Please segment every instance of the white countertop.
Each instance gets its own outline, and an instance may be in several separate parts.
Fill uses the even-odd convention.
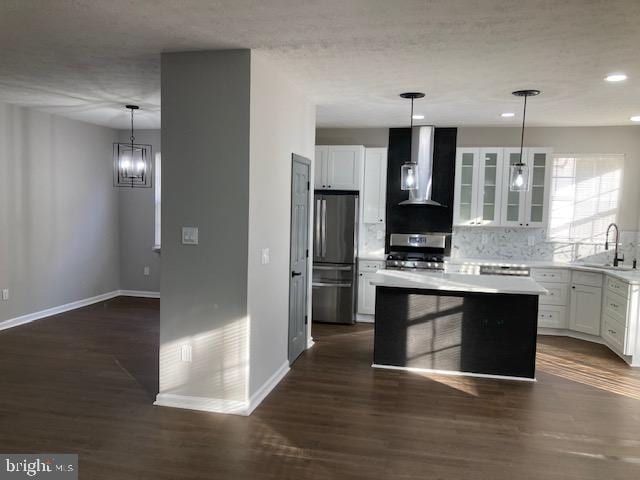
[[[379,270],[371,282],[372,285],[383,287],[408,288],[449,291],[479,293],[542,295],[548,294],[546,290],[530,277],[510,277],[495,275],[471,275],[454,273],[395,270]]]
[[[588,266],[578,262],[572,263],[547,261],[517,260],[468,259],[463,258],[447,258],[444,264],[459,265],[488,265],[511,266],[523,266],[533,268],[557,268],[591,272],[598,273],[603,273],[619,279],[631,284],[640,284],[640,270],[621,270],[609,269],[600,267]]]

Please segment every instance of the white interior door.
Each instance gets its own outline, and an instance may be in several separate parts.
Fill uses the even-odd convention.
[[[288,357],[291,365],[306,348],[307,302],[308,270],[308,238],[309,216],[309,185],[310,161],[297,155],[293,155],[292,169],[291,212],[290,280],[289,311],[289,342]]]

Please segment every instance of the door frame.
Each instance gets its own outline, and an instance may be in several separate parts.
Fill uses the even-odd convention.
[[[307,270],[305,302],[307,323],[306,328],[306,341],[305,350],[310,348],[314,344],[311,335],[311,304],[312,284],[313,262],[313,247],[312,243],[313,233],[313,223],[314,207],[313,203],[314,185],[314,174],[312,160],[292,152],[291,169],[290,192],[290,240],[293,226],[292,212],[293,198],[293,171],[295,163],[299,163],[307,166],[309,174],[308,178],[307,199],[307,248],[308,252],[307,259]],[[287,357],[289,357],[291,318],[288,317],[287,339],[288,351]],[[289,271],[291,271],[291,253],[292,245],[290,241],[289,250]],[[291,300],[291,278],[289,275],[289,303]]]

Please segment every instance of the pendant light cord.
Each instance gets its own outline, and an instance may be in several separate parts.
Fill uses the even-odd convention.
[[[130,138],[132,149],[133,147],[135,138],[134,135],[134,109],[130,109],[131,111],[131,134]]]
[[[524,143],[525,123],[526,117],[527,99],[527,95],[525,95],[524,98],[523,118],[522,121],[521,142],[520,160],[519,163],[524,163],[523,160],[523,149]]]
[[[412,153],[413,133],[413,123],[414,103],[414,99],[412,96],[411,101],[411,106],[410,127],[410,140],[409,163],[413,163]]]
[[[131,144],[131,161],[132,165],[131,166],[133,172],[134,165],[133,167],[134,157],[134,139],[135,141],[134,132],[134,110],[135,109],[131,108],[131,134],[130,138]],[[135,187],[134,186],[134,175],[130,175],[131,179],[131,188]]]

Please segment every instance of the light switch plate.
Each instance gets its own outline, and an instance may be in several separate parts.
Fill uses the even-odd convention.
[[[2,292],[2,300],[9,300],[9,289],[3,289]]]
[[[182,345],[181,350],[181,360],[184,362],[192,362],[192,347],[189,345]]]
[[[528,246],[534,246],[535,244],[535,236],[530,235],[529,237],[528,235]]]
[[[261,262],[264,266],[265,265],[270,263],[270,252],[269,248],[265,248],[261,249]]]
[[[145,266],[143,270],[143,274],[146,276],[149,276],[150,274],[150,268],[149,266]]]
[[[182,244],[187,245],[198,245],[198,227],[182,227]]]

